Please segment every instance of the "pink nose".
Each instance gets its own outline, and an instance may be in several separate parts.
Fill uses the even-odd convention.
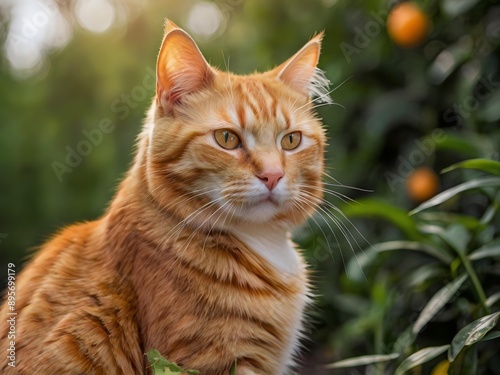
[[[275,188],[279,181],[284,177],[284,173],[281,168],[270,168],[265,170],[259,175],[256,176],[264,183],[267,188],[271,191]]]

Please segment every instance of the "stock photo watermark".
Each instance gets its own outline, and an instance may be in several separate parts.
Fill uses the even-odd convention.
[[[39,10],[31,15],[22,18],[19,29],[11,34],[11,43],[18,48],[23,47],[28,44],[31,39],[36,38],[41,29],[45,28],[51,21],[51,19],[59,14],[58,0],[53,1],[42,1],[38,2]]]
[[[384,9],[377,11],[374,10],[370,11],[371,20],[365,23],[364,27],[354,26],[353,30],[355,34],[351,43],[344,42],[340,43],[340,48],[347,62],[351,63],[353,55],[359,55],[364,49],[368,47],[373,40],[379,36],[382,31],[385,31],[385,24],[389,11]]]
[[[65,174],[70,173],[82,163],[85,157],[89,156],[93,152],[94,148],[99,146],[103,142],[105,134],[110,134],[115,130],[116,126],[112,119],[105,117],[100,120],[96,128],[90,130],[82,129],[82,139],[74,146],[69,145],[65,146],[66,154],[64,161],[52,161],[51,166],[60,183],[62,182]],[[143,79],[141,85],[138,85],[131,89],[129,93],[122,94],[111,102],[110,109],[112,113],[116,114],[119,120],[123,120],[129,116],[132,109],[136,108],[140,103],[150,98],[150,93],[156,88],[156,71],[150,67],[146,67],[146,74]]]
[[[9,262],[7,265],[7,282],[5,296],[5,300],[7,308],[6,319],[8,328],[7,333],[7,342],[8,346],[7,351],[7,358],[8,360],[7,365],[11,367],[16,367],[16,337],[17,333],[16,328],[16,319],[17,315],[16,306],[16,267],[14,263]],[[7,238],[8,234],[4,233],[0,233],[0,245],[2,240]]]
[[[8,263],[7,268],[7,289],[6,293],[7,315],[8,330],[7,334],[8,346],[7,352],[8,366],[12,367],[16,367],[16,320],[17,316],[16,307],[16,267],[14,263]]]
[[[467,96],[459,103],[455,103],[452,107],[447,109],[443,114],[443,120],[447,123],[454,123],[458,126],[462,126],[465,120],[469,118],[473,113],[479,109],[481,102],[484,102],[488,100],[493,96],[495,92],[500,86],[500,81],[495,81],[492,72],[486,77],[481,77],[472,94]]]
[[[401,155],[398,156],[398,165],[395,172],[387,171],[384,173],[384,177],[391,191],[395,193],[397,184],[404,184],[408,176],[419,166],[424,163],[427,157],[433,154],[436,148],[436,144],[444,142],[447,136],[444,130],[440,128],[432,130],[431,135],[421,140],[420,139],[414,140],[415,147],[405,158]]]

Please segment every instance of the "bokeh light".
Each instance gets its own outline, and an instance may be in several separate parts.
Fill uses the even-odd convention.
[[[219,8],[216,4],[202,1],[192,6],[187,16],[187,26],[190,31],[203,38],[208,39],[216,35],[221,30],[223,22],[223,17]]]
[[[99,33],[107,31],[113,24],[116,17],[116,13],[113,5],[108,0],[78,0],[75,8],[77,20],[82,27],[92,32]]]
[[[44,64],[46,52],[55,49],[62,48],[67,44],[71,37],[71,28],[64,16],[63,16],[54,0],[21,0],[16,2],[12,2],[7,8],[10,12],[10,16],[11,20],[8,33],[5,41],[4,48],[5,55],[11,67],[18,75],[25,76],[30,76],[40,71]]]

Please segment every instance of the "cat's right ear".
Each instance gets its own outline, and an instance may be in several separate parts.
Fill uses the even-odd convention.
[[[182,102],[184,96],[194,92],[210,84],[216,73],[210,66],[205,59],[193,39],[183,30],[169,20],[166,20],[165,34],[157,61],[157,73],[156,96],[157,105],[161,106],[165,114],[170,112],[175,104]]]
[[[317,68],[320,54],[323,32],[321,32],[304,45],[297,53],[282,64],[275,68],[270,73],[286,84],[294,90],[304,95],[311,97],[318,97],[323,101],[330,102],[331,100],[328,94],[328,89],[329,81],[324,75],[322,71]]]

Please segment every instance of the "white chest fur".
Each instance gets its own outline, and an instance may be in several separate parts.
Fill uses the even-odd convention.
[[[233,233],[237,238],[278,270],[287,274],[295,275],[301,271],[302,263],[295,249],[288,232],[282,228],[278,229],[267,226],[258,226],[250,224],[246,227],[242,227],[234,228]]]
[[[288,232],[282,229],[278,229],[267,226],[255,226],[250,223],[247,227],[234,229],[233,234],[250,249],[260,256],[277,269],[282,276],[298,276],[304,272],[304,265],[291,240]],[[304,283],[303,289],[299,294],[295,296],[294,301],[288,310],[291,314],[287,329],[290,335],[289,340],[283,353],[280,361],[282,365],[277,374],[278,375],[286,374],[290,367],[294,365],[294,358],[297,354],[299,349],[299,339],[303,330],[304,309],[309,301],[307,287]]]

